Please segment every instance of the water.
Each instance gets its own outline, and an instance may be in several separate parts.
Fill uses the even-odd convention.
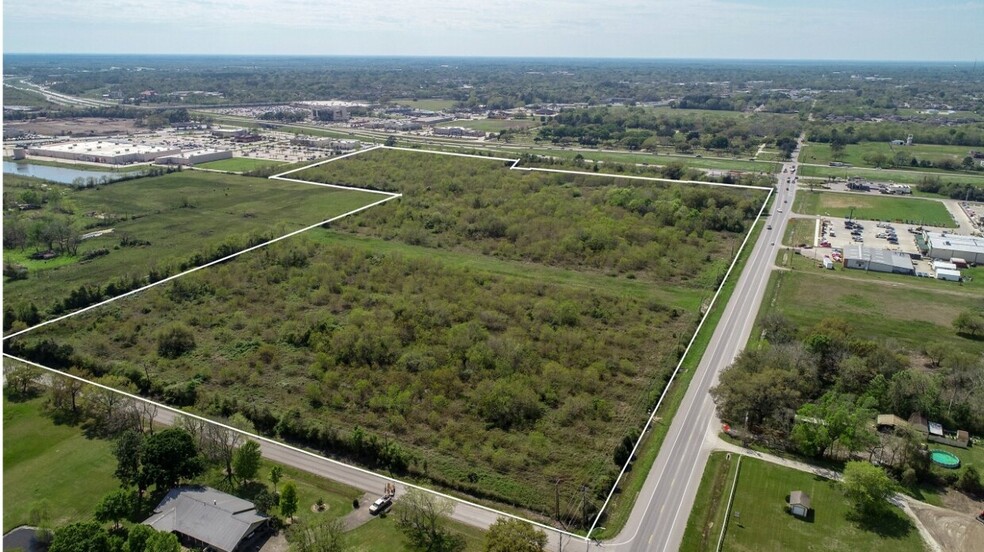
[[[28,162],[19,162],[3,161],[3,172],[6,173],[39,178],[58,183],[72,185],[77,178],[83,178],[87,183],[89,178],[93,178],[98,184],[104,176],[113,181],[128,176],[140,175],[141,171],[118,172],[98,170],[82,170],[62,167],[33,164]]]

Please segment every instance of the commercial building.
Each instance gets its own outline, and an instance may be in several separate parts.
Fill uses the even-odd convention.
[[[940,260],[949,260],[956,258],[970,264],[984,264],[984,238],[972,236],[931,232],[926,231],[923,236],[927,247],[926,255],[932,258]]]
[[[162,156],[172,155],[180,153],[180,149],[168,146],[154,146],[105,141],[91,141],[87,142],[72,142],[47,145],[40,145],[28,148],[27,153],[31,155],[78,161],[112,164],[126,164],[151,161]]]
[[[235,138],[243,136],[249,132],[246,129],[237,127],[233,128],[228,128],[218,127],[212,129],[212,135],[216,137],[223,138]]]
[[[154,162],[161,164],[172,164],[189,166],[213,161],[232,158],[233,156],[232,151],[228,150],[206,149],[197,150],[159,157]]]
[[[350,120],[350,113],[348,107],[344,106],[325,106],[311,109],[313,118],[320,121],[333,122],[342,122]]]
[[[484,131],[460,127],[435,127],[433,130],[433,134],[438,136],[461,137],[484,137],[486,133]]]
[[[423,125],[430,126],[436,125],[445,122],[449,122],[453,120],[453,117],[445,115],[436,115],[432,116],[419,117],[415,121]]]
[[[208,487],[196,486],[185,486],[171,489],[155,509],[153,515],[142,523],[159,531],[176,533],[183,544],[194,548],[209,547],[221,552],[232,552],[240,546],[241,542],[266,525],[269,518],[257,512],[253,503]]]
[[[356,140],[342,140],[331,138],[299,137],[291,139],[290,143],[294,145],[299,145],[307,147],[316,148],[330,149],[334,151],[350,151],[358,149],[362,143]]]
[[[863,245],[853,245],[844,248],[844,264],[845,268],[865,270],[879,272],[904,274],[913,275],[915,271],[911,257],[907,254],[889,250],[863,247]]]

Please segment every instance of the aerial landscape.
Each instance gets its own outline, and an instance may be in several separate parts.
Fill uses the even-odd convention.
[[[3,550],[67,552],[684,551],[978,551],[984,539],[984,82],[983,3],[833,2],[824,9],[760,0],[520,3],[494,0],[479,13],[447,0],[337,6],[313,1],[181,2],[163,9],[144,2],[4,3],[3,103]]]

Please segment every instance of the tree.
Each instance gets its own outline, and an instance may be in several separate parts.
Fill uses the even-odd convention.
[[[290,541],[298,552],[341,552],[345,550],[344,527],[339,519],[323,518],[314,518],[313,520],[294,524],[289,531]]]
[[[255,495],[252,500],[258,512],[265,514],[269,514],[274,507],[278,505],[278,501],[276,496],[268,491],[264,485]]]
[[[246,482],[255,478],[259,469],[261,460],[261,452],[259,443],[252,440],[248,440],[236,450],[233,460],[233,466],[234,472],[241,481]]]
[[[455,551],[463,549],[464,543],[460,535],[450,532],[446,527],[450,515],[453,510],[453,505],[450,501],[417,489],[410,489],[402,496],[401,503],[402,507],[398,511],[398,524],[414,546],[420,549],[436,552]]]
[[[133,430],[126,430],[118,436],[114,444],[113,453],[117,461],[117,467],[114,474],[123,486],[137,486],[142,492],[145,486],[141,485],[140,472],[140,456],[143,443],[143,434]]]
[[[853,504],[857,512],[865,516],[877,513],[883,509],[887,503],[886,500],[895,493],[897,485],[882,468],[866,462],[851,461],[846,464],[843,474],[842,485],[846,496]]]
[[[126,542],[124,546],[124,552],[145,552],[147,542],[157,531],[153,528],[147,525],[139,524],[135,524],[129,528]]]
[[[961,312],[953,322],[954,327],[958,333],[965,334],[975,337],[980,333],[984,332],[984,316],[979,312],[972,310],[966,310]]]
[[[21,399],[25,399],[33,397],[37,393],[42,374],[41,370],[32,366],[20,363],[10,362],[6,368],[4,375],[4,379],[12,398]]]
[[[274,486],[274,492],[277,493],[277,485],[281,479],[283,474],[283,470],[282,466],[278,465],[274,465],[271,469],[270,474],[270,479]]]
[[[196,345],[192,330],[183,324],[175,323],[165,328],[158,336],[158,355],[165,358],[176,358],[194,349]]]
[[[118,489],[106,495],[105,495],[97,506],[95,512],[95,519],[102,523],[114,522],[114,529],[119,529],[119,525],[120,521],[126,518],[133,510],[133,497],[130,492],[124,489]]]
[[[174,533],[166,532],[156,532],[150,535],[146,542],[144,552],[181,552],[182,548],[177,537]]]
[[[547,544],[547,535],[541,530],[537,529],[528,523],[517,519],[500,518],[490,526],[486,536],[485,552],[541,552]]]
[[[169,428],[146,438],[142,448],[141,465],[141,474],[145,484],[153,483],[157,489],[166,489],[176,486],[180,480],[190,478],[201,474],[205,468],[190,434],[182,428]]]
[[[296,487],[293,482],[286,482],[279,500],[279,504],[281,515],[285,516],[293,520],[293,514],[296,513],[298,506],[298,497]]]
[[[108,532],[95,521],[73,523],[56,530],[48,552],[111,552]]]
[[[395,137],[396,136],[390,136],[385,140],[384,145],[388,147],[392,147],[396,145],[397,141]]]
[[[958,481],[958,488],[969,494],[980,494],[983,488],[978,470],[972,465],[969,465],[965,470]]]
[[[36,538],[40,544],[48,544],[51,542],[53,535],[50,525],[50,508],[47,500],[41,499],[31,505],[29,513],[29,523],[36,528]]]

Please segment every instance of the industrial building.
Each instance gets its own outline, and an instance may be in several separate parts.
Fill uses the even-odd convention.
[[[212,135],[219,138],[235,138],[243,136],[249,132],[244,128],[228,128],[218,127],[212,129]]]
[[[219,160],[233,158],[232,150],[204,149],[191,151],[156,158],[156,163],[163,164],[172,164],[189,166]]]
[[[910,255],[885,249],[868,248],[861,245],[853,245],[844,248],[844,268],[857,269],[878,272],[905,274],[911,275],[916,272]]]
[[[439,136],[462,137],[484,137],[486,133],[484,131],[459,127],[435,127],[433,130],[433,134]]]
[[[350,113],[348,107],[342,106],[325,106],[311,109],[313,118],[320,121],[333,122],[344,122],[350,120]]]
[[[336,151],[350,151],[358,149],[362,143],[356,140],[342,140],[331,138],[297,137],[290,140],[290,144],[314,148],[330,149]]]
[[[87,142],[71,142],[58,144],[40,145],[28,148],[27,152],[29,155],[88,162],[112,164],[126,164],[151,161],[162,156],[172,155],[180,153],[180,149],[168,146],[154,146],[105,141],[91,141]]]
[[[923,236],[926,246],[926,255],[936,260],[950,260],[956,257],[969,264],[984,264],[984,238],[972,236],[952,234],[944,232],[940,233],[926,231]]]

